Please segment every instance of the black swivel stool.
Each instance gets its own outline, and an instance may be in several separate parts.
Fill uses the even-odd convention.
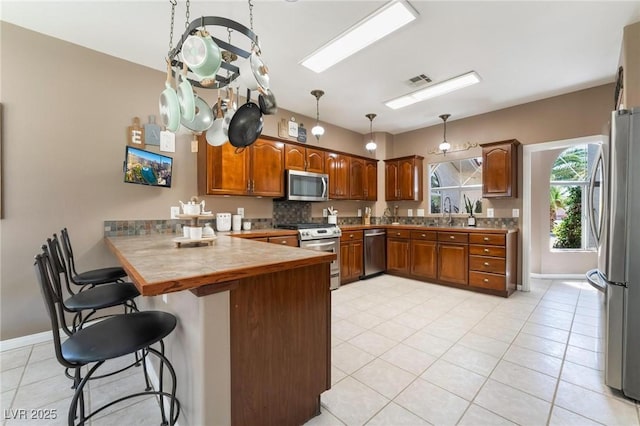
[[[95,269],[78,273],[75,268],[75,261],[71,244],[67,228],[66,227],[61,230],[61,242],[68,272],[71,281],[75,284],[83,286],[88,285],[92,286],[119,281],[121,281],[127,274],[122,267],[110,267]]]
[[[62,295],[62,288],[59,282],[54,279],[55,273],[51,260],[47,254],[43,253],[35,257],[35,269],[45,304],[51,323],[56,357],[61,365],[74,371],[74,384],[75,392],[69,409],[68,425],[83,425],[95,415],[108,407],[130,398],[146,395],[156,395],[159,399],[159,407],[163,425],[172,425],[176,423],[180,410],[180,404],[176,397],[176,379],[175,372],[169,360],[165,357],[163,339],[173,331],[177,322],[176,317],[166,312],[156,311],[137,312],[109,317],[95,324],[72,332],[67,326],[64,314],[65,310]],[[98,369],[108,360],[135,353],[142,350],[146,356],[151,354],[159,359],[158,389],[138,392],[110,402],[88,414],[85,414],[84,387]],[[165,391],[164,374],[165,369],[169,372],[171,380],[170,392]],[[65,329],[69,337],[62,343],[59,328]],[[82,367],[91,364],[84,378],[82,374]],[[164,401],[168,400],[169,414],[167,418]],[[158,343],[160,350],[150,347]]]

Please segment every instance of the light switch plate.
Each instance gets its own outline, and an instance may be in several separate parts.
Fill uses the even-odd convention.
[[[425,210],[423,209],[417,209],[417,216],[420,217],[424,217],[425,215]]]
[[[180,213],[180,207],[176,206],[171,206],[170,211],[170,218],[173,219],[178,219],[177,215]]]
[[[163,294],[162,297],[163,302],[166,304],[168,303],[168,296],[167,294]]]
[[[517,209],[512,209],[512,217],[519,217],[519,209],[515,208]]]
[[[191,140],[191,152],[193,153],[197,153],[198,151],[198,142],[197,140],[193,140],[192,142]]]
[[[323,217],[328,217],[328,209],[324,208],[323,211]]]
[[[494,209],[492,208],[487,208],[487,217],[489,218],[493,218],[494,216]]]
[[[408,217],[413,217],[413,209],[408,209],[407,214]]]
[[[243,219],[244,217],[244,208],[240,207],[238,207],[237,210],[237,214],[241,216]]]
[[[357,210],[357,217],[362,217],[362,211],[359,207]]]

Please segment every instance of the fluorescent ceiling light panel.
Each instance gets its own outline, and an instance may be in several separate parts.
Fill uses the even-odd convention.
[[[318,73],[323,71],[364,48],[416,19],[418,13],[404,0],[393,0],[359,22],[300,62],[304,66]]]
[[[447,93],[467,87],[480,82],[480,76],[474,71],[473,71],[457,77],[434,84],[408,94],[385,102],[386,106],[393,109],[399,109],[415,103],[439,96]]]

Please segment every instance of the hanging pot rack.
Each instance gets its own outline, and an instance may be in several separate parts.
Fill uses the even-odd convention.
[[[247,37],[253,46],[260,52],[259,38],[252,30],[241,24],[228,18],[211,16],[203,16],[192,21],[187,27],[175,48],[169,51],[169,58],[171,65],[173,74],[182,69],[183,65],[179,55],[183,44],[188,36],[207,26],[221,27],[227,30],[233,30]],[[239,67],[224,59],[221,64],[218,72],[215,76],[215,83],[204,85],[198,80],[187,77],[192,86],[207,89],[218,89],[226,87],[232,82],[239,77],[240,73]],[[216,37],[210,34],[209,35],[224,53],[225,50],[245,59],[251,55],[251,52]],[[229,71],[229,76],[221,74],[222,71]],[[188,71],[192,72],[188,67]]]

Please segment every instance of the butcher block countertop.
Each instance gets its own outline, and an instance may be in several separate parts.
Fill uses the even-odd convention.
[[[208,286],[208,293],[217,285],[222,289],[231,282],[248,277],[306,266],[330,262],[336,258],[335,254],[276,245],[234,237],[220,233],[212,245],[176,247],[173,241],[176,235],[161,234],[140,236],[112,237],[105,237],[106,243],[117,257],[133,282],[143,296],[152,296],[184,290],[192,290],[196,294],[203,287]],[[248,234],[254,231],[244,231]]]

